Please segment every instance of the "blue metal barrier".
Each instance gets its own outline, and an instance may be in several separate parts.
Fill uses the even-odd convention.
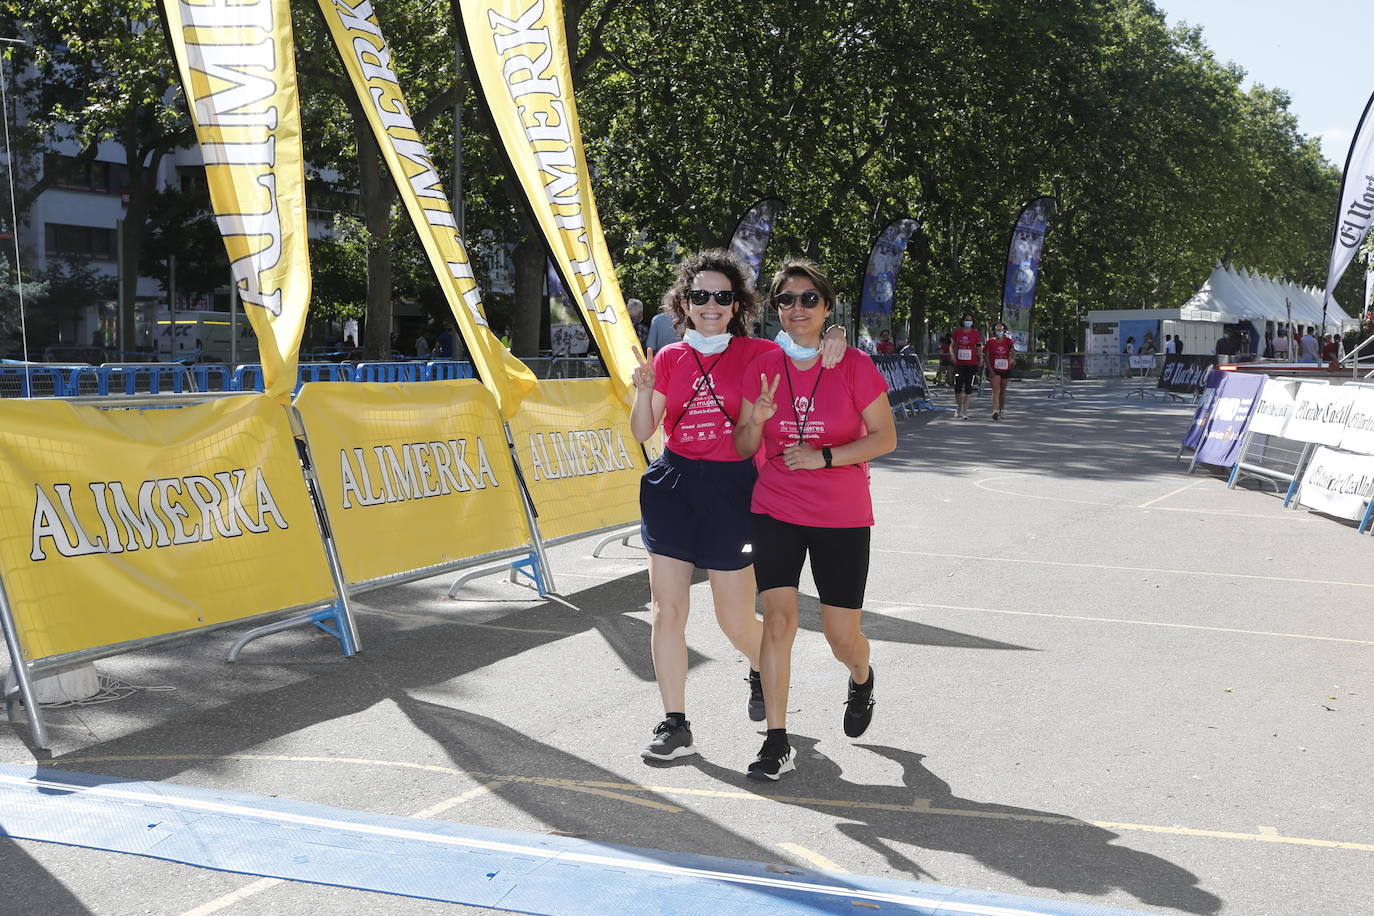
[[[464,379],[474,378],[474,370],[471,362],[456,360],[435,360],[428,362],[425,366],[423,380],[428,381]]]
[[[228,365],[208,364],[195,364],[188,367],[194,381],[196,393],[233,391],[234,376]]]
[[[98,395],[114,394],[163,393],[186,393],[195,391],[194,379],[189,367],[174,363],[126,363],[122,364],[103,364],[96,369]]]
[[[357,364],[353,380],[363,382],[416,382],[425,380],[426,363],[422,361],[407,361],[403,362],[362,362]]]
[[[0,367],[0,397],[36,397],[63,396],[66,392],[66,381],[61,367],[8,364]]]
[[[265,389],[261,364],[244,364],[237,367],[233,374],[231,391],[256,391],[261,392]]]

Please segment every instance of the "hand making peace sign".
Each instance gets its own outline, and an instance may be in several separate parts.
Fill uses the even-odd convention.
[[[632,382],[636,388],[642,391],[653,389],[656,380],[656,376],[653,366],[653,348],[648,348],[646,357],[637,357],[638,364],[632,373]]]
[[[765,374],[760,373],[761,390],[753,405],[752,421],[761,426],[775,414],[777,410],[775,395],[782,375],[775,375],[770,386]]]

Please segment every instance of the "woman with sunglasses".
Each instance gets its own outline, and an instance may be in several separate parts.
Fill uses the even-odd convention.
[[[992,419],[1000,421],[1005,411],[1006,389],[1014,358],[1014,342],[1007,330],[1005,323],[1000,320],[994,323],[992,330],[993,336],[984,344],[984,352],[992,396]]]
[[[762,353],[779,350],[775,343],[746,336],[756,304],[747,269],[735,255],[723,250],[710,250],[689,257],[679,265],[677,280],[664,296],[664,308],[685,331],[684,339],[647,354],[632,375],[637,395],[630,415],[633,434],[643,443],[663,422],[666,448],[641,479],[642,536],[648,552],[651,599],[651,651],[665,716],[641,754],[647,759],[670,760],[696,753],[685,709],[685,686],[688,664],[685,629],[690,606],[690,587],[694,567],[707,569],[717,621],[726,637],[750,661],[748,714],[753,721],[764,720],[764,700],[758,673],[761,624],[756,616],[749,499],[757,475],[753,459],[736,454],[731,433],[738,419],[745,369]],[[827,344],[829,362],[838,361],[845,349],[842,330],[833,343]]]
[[[823,367],[818,357],[821,329],[834,308],[835,290],[829,278],[810,260],[787,261],[773,279],[770,296],[782,322],[781,349],[760,355],[749,369],[734,442],[739,455],[754,455],[762,445],[762,462],[752,498],[755,573],[764,615],[760,659],[768,732],[757,758],[748,768],[749,778],[773,780],[796,767],[785,727],[792,649],[799,622],[798,593],[801,569],[808,555],[820,602],[822,629],[834,655],[849,671],[843,726],[846,736],[860,737],[872,720],[874,677],[868,641],[860,629],[873,517],[866,462],[895,449],[896,433],[885,380],[867,354],[850,347],[836,367]]]

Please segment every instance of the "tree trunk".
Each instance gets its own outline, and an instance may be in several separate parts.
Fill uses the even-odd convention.
[[[367,296],[364,328],[360,331],[365,358],[371,360],[390,358],[393,271],[389,245],[390,215],[392,196],[382,174],[380,152],[365,119],[359,118],[356,123],[360,192],[368,234],[367,267]]]
[[[528,235],[516,246],[513,256],[515,270],[514,287],[514,304],[511,317],[511,329],[512,352],[518,357],[536,357],[539,352],[540,316],[546,254],[541,239]]]
[[[123,215],[122,244],[119,256],[119,278],[122,306],[119,317],[119,330],[118,343],[121,361],[131,361],[135,359],[133,352],[138,343],[136,334],[137,298],[140,259],[152,197],[157,187],[157,166],[161,157],[154,154],[151,164],[145,165],[143,152],[135,139],[125,139],[124,150],[127,167],[129,204]]]

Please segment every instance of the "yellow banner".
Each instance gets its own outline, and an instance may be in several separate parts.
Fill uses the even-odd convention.
[[[513,416],[524,394],[534,387],[535,376],[495,337],[487,323],[469,258],[437,170],[411,118],[392,63],[392,56],[369,0],[357,0],[355,6],[341,0],[318,0],[331,34],[396,185],[440,283],[478,373],[497,400],[503,418]]]
[[[303,419],[346,581],[356,583],[532,543],[497,404],[488,390],[474,380],[411,383],[308,383],[294,401]]]
[[[286,403],[296,385],[298,352],[311,295],[303,164],[291,13],[288,0],[194,0],[162,0],[174,53],[205,166],[211,199],[241,299],[258,341],[267,395]]]
[[[632,396],[630,377],[642,351],[620,289],[596,207],[577,114],[560,0],[460,0],[461,17],[472,63],[502,143],[571,296],[578,301],[613,381],[616,397],[628,406]]]
[[[536,391],[527,397],[519,414],[509,422],[518,456],[538,514],[537,521],[543,538],[550,539],[634,522],[639,519],[639,480],[646,468],[644,457],[630,430],[628,414],[613,397],[609,379],[541,380]]]
[[[272,611],[326,602],[335,594],[320,536],[285,413],[271,398],[253,394],[183,408],[109,411],[61,401],[0,401],[0,569],[27,659],[37,659],[211,625]]]

